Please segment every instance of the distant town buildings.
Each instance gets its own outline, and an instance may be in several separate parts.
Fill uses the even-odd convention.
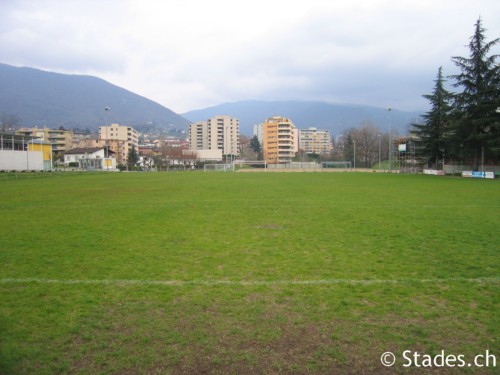
[[[68,150],[73,149],[73,134],[72,130],[60,129],[38,128],[23,128],[17,131],[16,130],[16,134],[23,135],[27,137],[38,138],[50,144],[52,149],[52,153],[59,153],[64,154]]]
[[[132,126],[124,126],[114,123],[108,126],[100,126],[98,134],[61,129],[37,128],[24,128],[9,136],[3,135],[5,149],[9,151],[34,152],[38,149],[43,152],[37,156],[33,154],[19,155],[9,154],[9,164],[5,164],[3,169],[38,170],[48,170],[55,166],[58,170],[62,165],[80,169],[113,170],[138,166],[145,170],[168,168],[171,166],[188,165],[192,167],[199,162],[233,160],[243,156],[239,152],[245,145],[240,145],[239,120],[225,114],[191,124],[188,129],[188,137],[168,136],[161,134],[141,134],[141,143],[139,143],[139,134]],[[291,120],[285,117],[276,116],[268,118],[262,123],[254,126],[254,133],[260,142],[261,156],[254,155],[250,157],[263,157],[268,164],[284,164],[292,162],[299,150],[301,159],[306,154],[316,154],[331,153],[333,148],[330,131],[313,128],[298,130]],[[134,146],[139,162],[134,166],[128,162],[129,154]],[[23,158],[17,167],[8,168],[13,159]]]
[[[99,141],[97,142],[99,147],[107,147],[115,153],[118,164],[126,164],[129,151],[134,147],[137,151],[139,147],[139,134],[133,127],[116,124],[112,124],[109,126],[99,126]]]
[[[326,130],[321,130],[314,127],[311,127],[307,129],[299,129],[299,149],[302,150],[308,154],[319,154],[332,152],[333,148],[330,131]]]
[[[228,116],[217,116],[208,120],[194,123],[189,126],[188,138],[189,140],[189,150],[194,151],[199,158],[204,159],[222,159],[223,156],[235,156],[239,154],[238,148],[239,140],[239,120]]]

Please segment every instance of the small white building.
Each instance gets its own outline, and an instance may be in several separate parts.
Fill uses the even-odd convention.
[[[52,170],[52,149],[50,143],[44,141],[40,139],[32,139],[34,138],[21,135],[5,134],[0,134],[0,171],[47,171]]]
[[[149,171],[153,169],[154,167],[154,161],[151,157],[147,156],[139,156],[139,160],[137,161],[136,165],[142,168],[143,171]]]
[[[95,147],[93,148],[76,148],[66,151],[64,158],[65,167],[77,166],[74,164],[78,164],[77,168],[88,170],[116,170],[116,160],[114,156],[114,152],[110,150],[106,151],[105,147]]]

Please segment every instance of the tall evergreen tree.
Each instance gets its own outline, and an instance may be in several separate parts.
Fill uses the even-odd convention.
[[[423,157],[427,158],[428,163],[434,163],[437,169],[438,162],[444,158],[445,152],[450,152],[449,147],[451,133],[451,116],[452,108],[451,106],[452,94],[444,88],[444,84],[445,80],[442,73],[442,68],[440,66],[432,94],[423,95],[424,98],[428,99],[431,105],[431,110],[421,117],[425,120],[420,124],[412,124],[413,128],[411,132],[418,137],[419,151]]]
[[[258,135],[254,135],[250,140],[250,147],[255,153],[259,154],[261,151],[261,145],[257,136]]]
[[[127,160],[129,167],[134,167],[137,163],[139,160],[139,156],[135,148],[135,145],[132,145],[131,149],[129,149],[127,157]]]
[[[469,47],[470,57],[452,57],[452,61],[460,68],[461,73],[451,77],[456,80],[455,87],[460,87],[464,90],[456,95],[455,106],[457,111],[456,134],[462,140],[464,149],[473,158],[473,169],[478,169],[480,159],[485,152],[491,156],[496,152],[500,152],[498,115],[496,111],[500,106],[500,67],[496,62],[498,54],[488,55],[490,50],[500,42],[500,38],[487,42],[485,38],[485,32],[480,18],[476,21],[474,34],[470,39]]]

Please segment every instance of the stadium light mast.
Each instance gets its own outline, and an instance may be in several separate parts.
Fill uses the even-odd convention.
[[[353,140],[354,152],[353,165],[354,163],[354,171],[356,168],[356,142],[357,141]]]
[[[105,119],[106,137],[105,143],[106,159],[106,169],[108,172],[109,168],[109,154],[108,135],[107,114],[107,112],[111,110],[111,108],[110,107],[106,107],[104,108],[105,114]]]
[[[378,168],[380,171],[381,167],[381,135],[379,134],[377,135],[378,139],[378,158],[379,166],[378,164],[379,168]]]
[[[392,173],[392,162],[391,158],[392,144],[391,138],[392,126],[392,117],[391,113],[392,109],[393,108],[389,107],[387,109],[389,116],[389,157],[389,172]]]

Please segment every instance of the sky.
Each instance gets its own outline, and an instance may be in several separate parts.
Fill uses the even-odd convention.
[[[500,0],[490,0],[209,0],[0,0],[0,63],[37,68],[58,73],[92,75],[150,99],[178,113],[241,100],[300,100],[358,104],[412,111],[427,110],[428,102],[421,95],[431,93],[439,67],[443,65],[444,75],[457,74],[457,69],[451,60],[452,56],[469,57],[468,44],[477,19],[481,17],[487,41],[500,37]],[[497,47],[492,53],[500,53]]]

